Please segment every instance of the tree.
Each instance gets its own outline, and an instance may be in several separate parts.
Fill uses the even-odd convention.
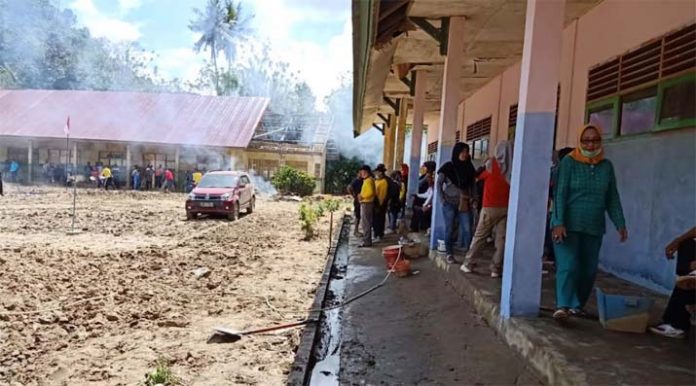
[[[326,166],[326,170],[324,192],[328,194],[346,194],[346,188],[356,176],[357,172],[364,162],[357,157],[348,158],[343,155],[339,155],[339,159],[335,160],[327,161]]]
[[[222,95],[220,72],[218,62],[218,55],[223,52],[228,64],[228,72],[230,72],[231,64],[234,60],[236,55],[236,44],[247,37],[249,33],[247,26],[249,19],[242,19],[241,3],[235,5],[232,0],[209,0],[205,10],[194,9],[195,17],[189,24],[189,29],[202,35],[194,45],[194,51],[199,52],[205,50],[209,51],[213,70],[213,79],[217,95]]]
[[[215,72],[212,63],[206,62],[201,68],[195,81],[186,83],[189,89],[204,92],[216,88],[215,79]],[[217,94],[219,96],[228,96],[235,95],[239,87],[239,80],[237,75],[231,68],[226,70],[220,70],[218,77],[219,78]]]

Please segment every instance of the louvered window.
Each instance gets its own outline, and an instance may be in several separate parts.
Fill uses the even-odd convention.
[[[455,134],[455,142],[460,142],[461,136],[461,131],[459,130],[457,130]]]
[[[481,138],[489,136],[491,128],[492,119],[490,116],[472,124],[467,127],[467,132],[466,141],[472,141]]]
[[[509,110],[508,124],[508,128],[511,128],[516,127],[517,118],[518,112],[518,104],[513,104],[515,105],[510,105]]]
[[[587,101],[592,101],[620,93],[633,91],[638,87],[654,84],[666,77],[669,77],[696,69],[696,24],[692,24],[675,32],[660,37],[614,59],[590,69],[588,76]]]
[[[438,141],[431,142],[433,143],[428,144],[428,149],[427,147],[428,153],[429,154],[436,153],[438,148]]]

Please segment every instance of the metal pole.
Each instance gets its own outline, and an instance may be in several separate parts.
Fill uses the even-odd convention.
[[[71,229],[71,233],[75,232],[74,226],[75,228],[76,206],[76,187],[77,181],[76,177],[77,163],[77,152],[76,150],[74,160],[72,177],[73,189],[73,203],[72,214]]]
[[[66,146],[67,154],[66,156],[65,171],[67,177],[68,170],[68,166],[70,157],[69,138],[69,134],[67,134],[66,137]],[[68,189],[67,183],[66,184],[66,193]],[[67,181],[68,180],[64,181],[67,182]]]

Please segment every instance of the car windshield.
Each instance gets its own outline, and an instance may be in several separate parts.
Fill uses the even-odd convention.
[[[201,180],[198,187],[205,188],[233,188],[237,186],[238,176],[215,174],[206,174]]]

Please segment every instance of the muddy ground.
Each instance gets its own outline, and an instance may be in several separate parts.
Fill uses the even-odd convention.
[[[249,337],[232,344],[205,344],[214,326],[222,325],[240,329],[296,320],[310,307],[325,262],[328,234],[328,218],[320,219],[319,239],[304,242],[297,218],[298,203],[264,199],[257,203],[256,212],[232,223],[222,219],[185,220],[182,194],[78,190],[76,235],[66,235],[70,225],[71,193],[59,188],[6,188],[6,195],[0,198],[0,384],[45,385],[140,385],[159,360],[164,361],[184,385],[284,384],[299,340],[299,329],[261,336]],[[205,267],[210,275],[197,278],[193,271]]]

